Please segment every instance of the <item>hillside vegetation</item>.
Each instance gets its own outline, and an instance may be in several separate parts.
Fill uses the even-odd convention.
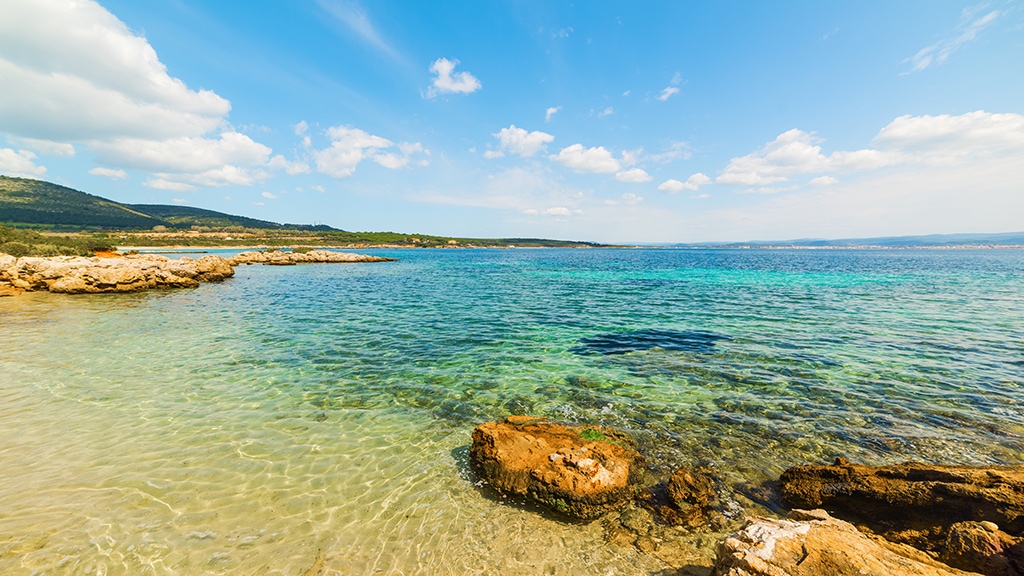
[[[146,204],[127,205],[45,181],[0,176],[0,227],[5,225],[2,245],[12,243],[7,251],[0,245],[0,251],[16,255],[84,254],[109,247],[115,242],[121,246],[274,246],[368,247],[377,246],[432,247],[565,247],[598,246],[592,243],[520,238],[475,239],[390,232],[351,232],[324,226],[283,224],[186,206]],[[77,233],[72,236],[57,234],[62,231]]]
[[[156,218],[125,205],[63,186],[44,181],[0,176],[0,224],[26,224],[53,227],[73,226],[83,228],[134,229],[149,229],[164,222]]]

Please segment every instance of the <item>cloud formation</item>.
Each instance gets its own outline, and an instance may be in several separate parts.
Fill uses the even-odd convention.
[[[782,191],[776,188],[757,188],[791,181],[795,177],[808,174],[851,173],[871,171],[884,167],[912,164],[939,166],[992,156],[1007,155],[1024,156],[1024,116],[1012,113],[998,114],[977,111],[955,116],[947,115],[900,116],[880,130],[869,148],[853,151],[837,151],[827,156],[821,152],[820,139],[796,128],[785,132],[759,150],[745,156],[733,158],[715,181],[725,184],[735,184],[752,187],[750,191],[769,193]],[[814,179],[817,185],[834,182],[820,177]]]
[[[547,108],[545,116],[545,121],[550,123],[551,118],[557,113],[561,110],[561,105],[556,107],[551,107]]]
[[[894,156],[877,150],[867,149],[849,152],[835,152],[828,157],[822,154],[818,139],[811,134],[796,128],[779,135],[774,141],[768,143],[761,149],[745,156],[733,158],[716,180],[718,183],[751,186],[763,186],[786,181],[795,175],[835,171],[868,170],[896,163],[898,159]]]
[[[667,180],[658,186],[658,190],[671,194],[675,194],[683,190],[696,191],[702,186],[711,182],[710,177],[699,172],[692,175],[684,182],[674,179]]]
[[[944,63],[951,55],[970,42],[974,41],[980,32],[997,20],[1004,13],[998,10],[989,11],[979,16],[980,7],[963,9],[961,20],[957,27],[955,36],[941,40],[922,49],[916,54],[904,61],[911,63],[911,72],[921,71],[931,66]]]
[[[123,170],[118,170],[99,167],[88,170],[89,174],[97,176],[104,177],[114,180],[123,180],[128,179],[128,174]]]
[[[426,98],[433,98],[440,94],[446,94],[455,93],[468,94],[479,90],[482,86],[479,80],[468,72],[462,71],[455,74],[454,69],[459,64],[459,60],[449,60],[445,58],[439,58],[430,66],[430,72],[436,75],[425,94]]]
[[[156,188],[183,190],[200,186],[247,185],[269,176],[264,167],[270,156],[270,149],[231,129],[225,120],[231,108],[229,101],[209,90],[192,90],[179,79],[171,76],[146,38],[133,34],[124,23],[94,1],[12,0],[4,3],[4,18],[0,19],[0,75],[8,85],[18,85],[18,90],[0,90],[0,130],[49,155],[74,155],[74,142],[86,145],[106,170],[135,169],[152,173],[148,185]]]
[[[318,172],[338,178],[346,178],[353,175],[359,163],[368,159],[388,169],[399,169],[408,165],[413,154],[430,154],[420,143],[409,143],[405,142],[396,144],[385,138],[370,134],[360,129],[346,126],[334,126],[325,131],[331,141],[331,145],[325,149],[311,151]],[[389,150],[397,147],[397,151]],[[423,160],[421,165],[427,161]]]
[[[502,129],[497,133],[492,135],[499,140],[500,153],[494,153],[490,151],[484,153],[484,157],[491,158],[500,157],[505,153],[516,154],[522,157],[530,157],[543,150],[545,145],[555,140],[553,135],[539,131],[528,132],[527,130],[516,127],[514,124]]]
[[[10,148],[0,148],[0,173],[13,177],[34,178],[39,178],[45,175],[47,171],[46,167],[36,165],[34,161],[36,156],[33,152],[26,150],[14,150]]]
[[[621,182],[638,183],[648,182],[653,179],[645,170],[638,168],[632,168],[634,169],[624,170],[617,173],[616,172],[615,179]]]
[[[679,88],[672,86],[670,86],[663,89],[661,93],[656,98],[661,101],[666,101],[672,96],[680,92]]]
[[[621,165],[608,150],[600,146],[592,148],[584,148],[582,144],[577,143],[562,149],[558,154],[549,156],[550,160],[580,173],[615,173],[621,169]]]

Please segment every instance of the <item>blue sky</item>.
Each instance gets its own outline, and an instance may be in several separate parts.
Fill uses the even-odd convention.
[[[540,237],[617,242],[673,242],[1016,231],[1024,229],[1024,11],[1022,2],[556,2],[421,2],[325,0],[227,2],[190,0],[2,0],[0,43],[0,174],[41,178],[128,203],[178,203],[282,222],[323,223],[349,230],[384,230],[478,237]]]

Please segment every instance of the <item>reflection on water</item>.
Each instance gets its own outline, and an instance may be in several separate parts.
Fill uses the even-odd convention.
[[[43,574],[376,574],[649,574],[668,568],[658,558],[603,545],[601,524],[567,525],[490,500],[478,491],[463,457],[474,424],[518,412],[613,426],[632,432],[652,463],[652,481],[681,465],[709,464],[717,470],[737,501],[753,511],[743,486],[774,477],[790,465],[845,457],[876,464],[909,459],[973,464],[1024,462],[1024,371],[1024,258],[1020,252],[571,250],[463,251],[387,251],[401,260],[393,266],[240,267],[234,280],[193,290],[87,297],[34,294],[0,300],[0,463],[0,574]],[[713,555],[714,535],[693,534],[696,565]]]

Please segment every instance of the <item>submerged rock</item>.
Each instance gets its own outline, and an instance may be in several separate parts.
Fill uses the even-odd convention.
[[[171,260],[163,256],[134,254],[116,258],[56,257],[29,257],[15,258],[0,254],[0,287],[11,287],[4,290],[45,291],[71,294],[117,292],[132,292],[158,288],[174,288],[195,287],[201,282],[221,281],[233,275],[235,271],[226,260],[217,256],[206,256],[197,260],[186,258]]]
[[[716,341],[730,339],[726,336],[701,330],[683,331],[660,329],[645,329],[636,331],[605,333],[579,339],[580,345],[569,350],[581,355],[592,354],[612,355],[644,350],[656,349],[703,353],[713,352]]]
[[[635,451],[633,441],[622,433],[608,428],[560,425],[541,418],[514,416],[501,421],[482,424],[474,430],[469,460],[477,475],[491,489],[502,495],[525,496],[560,514],[582,520],[591,520],[628,502],[635,494],[643,473],[643,458]]]
[[[922,552],[908,546],[890,543],[861,533],[852,524],[832,518],[823,510],[794,510],[788,520],[753,517],[737,532],[729,536],[718,546],[716,563],[711,576],[929,576],[965,576],[969,574],[935,561]]]
[[[257,263],[269,265],[294,265],[302,263],[339,263],[395,261],[395,259],[359,254],[321,250],[313,250],[304,253],[296,252],[283,252],[275,250],[268,251],[256,251],[244,252],[229,259],[230,265],[250,264]]]

